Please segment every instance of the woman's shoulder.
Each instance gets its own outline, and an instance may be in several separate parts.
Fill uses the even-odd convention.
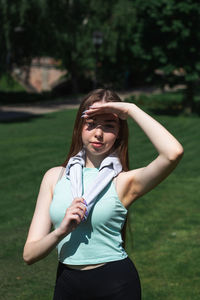
[[[63,175],[64,171],[65,168],[62,166],[56,166],[51,168],[46,171],[43,178],[43,182],[44,182],[53,188],[54,188],[57,182],[62,175]]]
[[[58,175],[63,171],[64,171],[65,168],[62,166],[56,166],[54,167],[53,167],[47,170],[45,174],[44,175],[44,176],[49,177],[54,177]]]

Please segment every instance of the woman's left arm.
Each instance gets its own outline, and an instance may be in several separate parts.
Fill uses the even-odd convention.
[[[133,201],[137,198],[141,196],[149,191],[157,185],[169,175],[176,166],[181,158],[183,154],[183,148],[182,146],[173,135],[158,122],[134,104],[128,104],[128,115],[137,123],[147,136],[154,146],[158,152],[158,157],[145,167],[138,169],[130,171],[126,174],[129,178],[132,187],[130,190],[130,197]]]
[[[88,114],[101,113],[113,113],[117,114],[120,118],[125,119],[129,116],[135,121],[144,132],[152,143],[158,152],[158,157],[145,167],[138,169],[122,173],[121,179],[124,183],[127,188],[128,192],[126,196],[126,206],[128,206],[136,199],[149,191],[157,185],[169,175],[176,166],[181,158],[183,154],[183,149],[182,145],[178,142],[174,136],[158,122],[145,112],[134,104],[128,103],[123,103],[109,102],[100,106],[93,107],[93,109],[89,110]]]

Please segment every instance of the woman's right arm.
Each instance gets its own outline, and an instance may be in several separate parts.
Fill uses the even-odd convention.
[[[76,228],[83,218],[86,208],[82,204],[84,200],[81,198],[75,198],[71,205],[66,211],[66,213],[62,221],[60,226],[55,230],[51,231],[52,224],[50,219],[49,210],[52,199],[54,187],[58,177],[61,167],[57,167],[51,169],[47,171],[43,178],[40,188],[33,218],[30,227],[27,239],[24,247],[23,258],[27,264],[31,264],[47,256],[64,237]]]

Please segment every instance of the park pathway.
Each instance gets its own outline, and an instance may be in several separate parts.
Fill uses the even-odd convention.
[[[82,98],[75,99],[59,100],[46,101],[38,103],[27,104],[21,103],[14,105],[2,105],[0,108],[0,122],[8,122],[17,120],[30,119],[28,118],[39,116],[44,114],[53,112],[68,109],[75,109],[79,107],[79,104]],[[126,91],[118,93],[122,100],[132,95],[137,96],[141,94],[141,93],[146,94],[157,94],[163,92],[158,88],[148,87],[144,87],[139,89],[134,89],[130,91]],[[180,86],[176,86],[173,90],[180,88]],[[164,90],[167,91],[169,90]]]

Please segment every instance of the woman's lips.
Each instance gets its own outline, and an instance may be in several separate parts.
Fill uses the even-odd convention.
[[[102,147],[103,145],[103,143],[97,142],[91,142],[92,146],[98,148]]]

